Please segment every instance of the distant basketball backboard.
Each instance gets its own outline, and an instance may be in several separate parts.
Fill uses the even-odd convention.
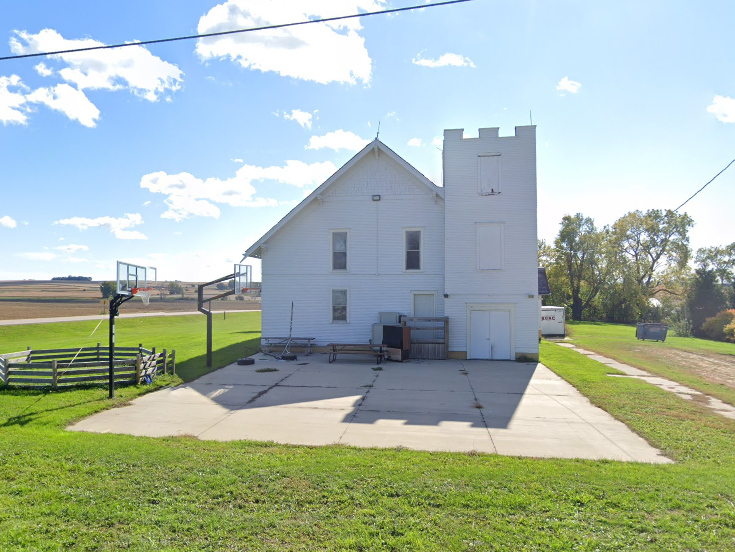
[[[236,264],[234,266],[234,290],[236,294],[241,294],[246,293],[252,289],[252,265]]]
[[[119,261],[117,263],[117,293],[121,295],[132,295],[136,294],[138,290],[145,290],[156,285],[157,279],[157,271],[155,267],[146,267]]]

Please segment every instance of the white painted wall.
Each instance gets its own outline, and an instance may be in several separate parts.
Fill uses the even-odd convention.
[[[463,139],[463,130],[447,130],[444,134],[445,255],[446,268],[445,291],[450,297],[444,300],[446,315],[450,317],[450,351],[467,351],[468,306],[489,303],[513,305],[513,348],[515,354],[538,354],[539,316],[537,262],[536,127],[516,127],[516,136],[498,137],[498,129],[480,129],[478,138]],[[503,268],[498,270],[479,270],[477,256],[477,224],[500,223],[503,228]],[[500,193],[495,195],[481,195],[478,185],[479,156],[500,153]]]
[[[372,324],[378,322],[378,311],[397,311],[409,315],[412,308],[412,291],[437,291],[437,315],[444,315],[444,207],[442,198],[434,195],[429,188],[383,153],[376,158],[371,151],[322,194],[322,202],[313,200],[269,239],[262,253],[263,286],[262,291],[262,336],[288,335],[290,304],[295,301],[293,335],[299,337],[315,337],[317,345],[338,342],[366,343],[371,337]],[[404,273],[404,243],[403,230],[407,227],[423,228],[423,271]],[[331,231],[335,229],[349,229],[348,272],[331,272]],[[331,323],[330,294],[332,288],[349,288],[349,322]],[[381,201],[372,201],[372,194],[381,194]]]

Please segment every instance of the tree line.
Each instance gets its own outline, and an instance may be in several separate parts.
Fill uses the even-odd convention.
[[[689,245],[689,232],[694,223],[690,216],[669,210],[655,210],[629,212],[610,225],[598,228],[593,219],[580,213],[563,216],[558,235],[552,244],[539,240],[539,266],[546,267],[552,294],[544,298],[544,304],[566,306],[570,319],[628,323],[641,321],[668,322],[679,335],[703,335],[706,320],[735,308],[735,244],[706,247],[693,252]],[[729,317],[731,323],[735,315],[734,309]]]

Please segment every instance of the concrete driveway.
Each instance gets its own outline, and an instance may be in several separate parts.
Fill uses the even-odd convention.
[[[518,456],[605,459],[659,463],[669,462],[661,453],[604,411],[591,405],[579,392],[541,364],[488,361],[417,361],[383,364],[378,371],[374,361],[352,356],[329,365],[326,354],[300,355],[296,362],[283,362],[258,354],[254,366],[230,365],[190,383],[140,397],[126,407],[107,410],[73,425],[70,430],[152,436],[190,435],[213,440],[253,440],[306,445],[344,444],[361,447],[401,447],[433,451],[474,451]]]

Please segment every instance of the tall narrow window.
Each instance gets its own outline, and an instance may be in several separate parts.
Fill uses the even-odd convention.
[[[346,271],[348,269],[347,262],[348,232],[344,231],[333,231],[331,235],[332,237],[332,270],[335,271],[342,270]]]
[[[405,270],[421,270],[422,268],[421,252],[422,240],[422,230],[405,230]]]
[[[501,158],[500,154],[483,154],[478,157],[478,193],[481,195],[495,195],[501,193]]]
[[[477,268],[480,270],[499,270],[503,269],[504,259],[504,254],[503,223],[479,223],[476,225],[477,247]]]
[[[348,322],[348,289],[332,289],[331,292],[332,295],[331,300],[332,322]]]

